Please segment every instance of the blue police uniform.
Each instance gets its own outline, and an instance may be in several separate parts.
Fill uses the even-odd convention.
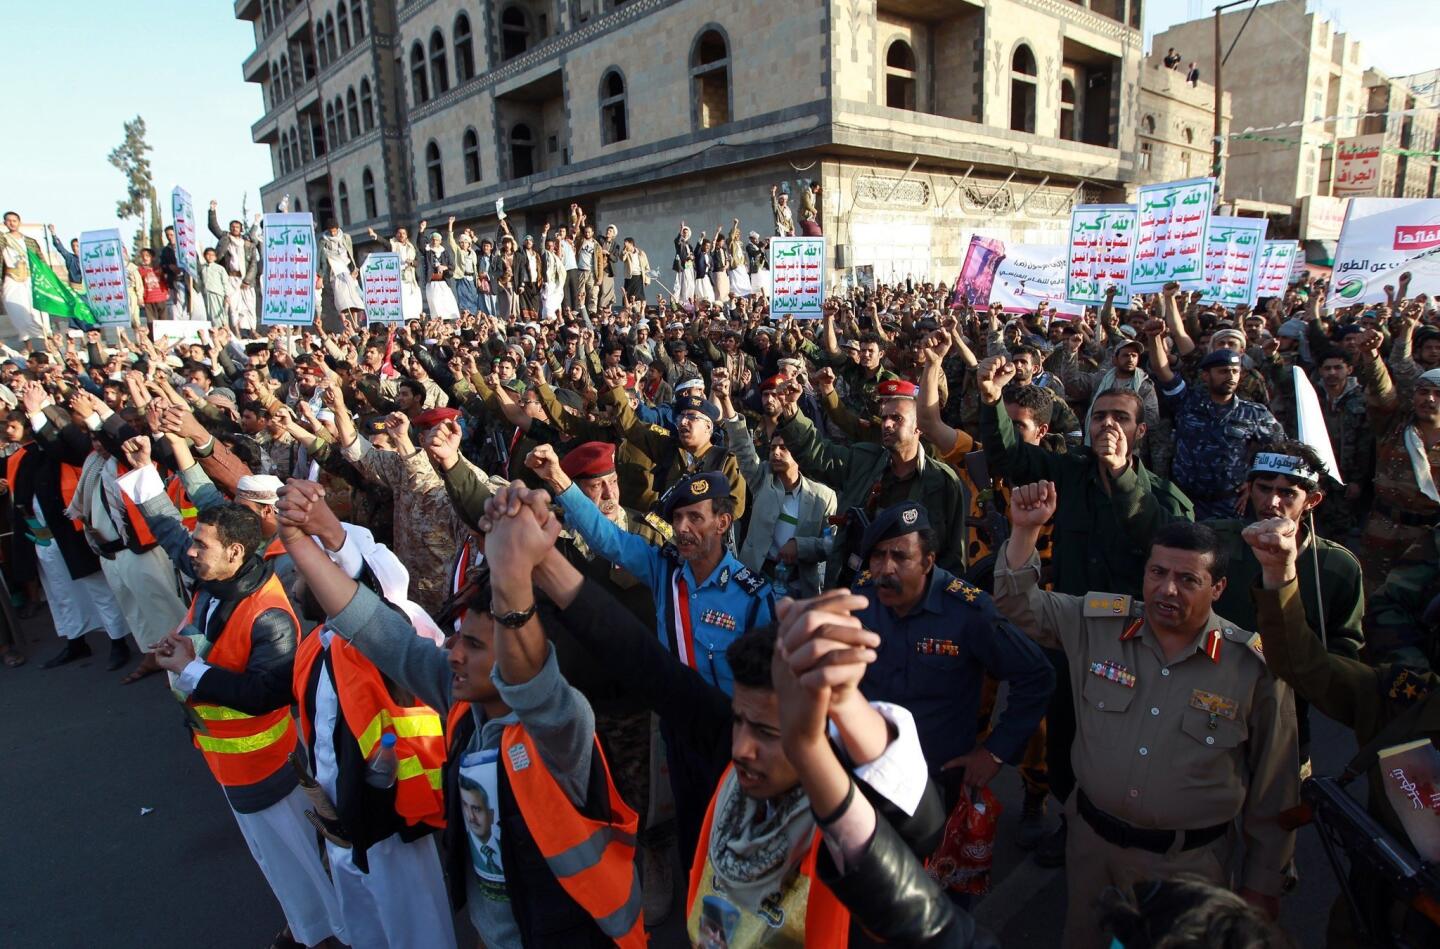
[[[977,718],[984,672],[1011,685],[1006,709],[985,742],[986,749],[1002,760],[1014,765],[1044,715],[1054,685],[1054,670],[1039,647],[998,613],[989,594],[937,566],[932,571],[924,596],[911,614],[901,617],[879,601],[867,570],[852,589],[870,600],[870,605],[856,614],[866,628],[881,635],[876,661],[867,669],[860,687],[868,699],[900,704],[913,713],[922,749],[931,772],[938,772],[945,763],[974,749],[976,742]]]
[[[1266,406],[1234,397],[1226,404],[1217,403],[1204,389],[1190,386],[1177,373],[1169,385],[1157,388],[1161,399],[1173,414],[1175,451],[1170,478],[1193,502],[1196,520],[1235,517],[1236,487],[1244,482],[1248,473],[1248,450],[1252,445],[1267,444],[1284,437],[1283,429]]]
[[[673,545],[658,547],[612,523],[573,483],[557,499],[564,512],[566,525],[579,534],[594,551],[644,581],[653,593],[660,634],[669,649],[711,684],[733,695],[733,677],[725,652],[727,647],[745,631],[772,621],[774,614],[773,594],[767,581],[747,569],[732,553],[726,553],[710,576],[698,582],[688,562],[681,559]],[[676,611],[679,603],[687,604],[683,611]]]

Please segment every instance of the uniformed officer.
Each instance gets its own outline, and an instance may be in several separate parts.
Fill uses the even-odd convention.
[[[1044,714],[1054,683],[1054,671],[1041,649],[997,613],[990,595],[936,565],[936,536],[924,506],[909,500],[882,511],[864,533],[860,553],[868,567],[853,589],[870,600],[870,606],[856,614],[866,628],[882,636],[876,660],[866,672],[863,687],[868,698],[902,705],[913,713],[925,758],[953,806],[961,786],[974,789],[988,784],[1004,763],[1016,764]],[[977,715],[984,674],[1011,683],[1006,708],[983,745],[976,742]]]
[[[1054,513],[1057,496],[1053,483],[1040,482],[1015,489],[1009,510],[1013,529],[996,566],[996,601],[1000,611],[1038,641],[1066,651],[1079,732],[1071,755],[1079,786],[1069,803],[1067,946],[1101,945],[1094,902],[1106,887],[1189,872],[1228,886],[1233,826],[1238,819],[1246,856],[1234,885],[1243,897],[1277,916],[1283,869],[1293,854],[1294,834],[1278,824],[1279,814],[1295,802],[1299,785],[1294,708],[1289,689],[1269,673],[1260,654],[1258,637],[1214,615],[1213,604],[1225,588],[1225,559],[1213,532],[1202,526],[1177,521],[1156,533],[1145,569],[1144,605],[1127,596],[1093,592],[1079,598],[1040,590],[1034,543],[1040,528]]]
[[[1362,751],[1346,770],[1365,771],[1369,782],[1368,810],[1400,843],[1409,839],[1388,798],[1376,757],[1381,750],[1422,738],[1440,744],[1440,677],[1426,669],[1399,663],[1374,666],[1325,651],[1308,625],[1300,592],[1296,525],[1286,518],[1272,518],[1247,527],[1243,534],[1262,566],[1261,584],[1254,592],[1265,659],[1272,671],[1325,714],[1354,730]],[[1396,897],[1380,874],[1353,872],[1349,883],[1368,927],[1402,938],[1365,940],[1366,944],[1440,945],[1440,927]],[[1360,944],[1345,900],[1337,899],[1331,913],[1328,946]]]
[[[1172,370],[1163,341],[1164,323],[1153,319],[1145,328],[1151,372],[1157,382],[1162,403],[1174,416],[1175,455],[1171,471],[1173,480],[1193,501],[1198,519],[1234,516],[1238,490],[1245,478],[1247,458],[1255,446],[1285,437],[1283,430],[1265,405],[1236,397],[1242,370],[1242,354],[1226,348],[1215,349],[1201,359],[1199,368],[1204,387],[1190,387],[1182,376]]]
[[[724,649],[747,630],[773,619],[773,593],[764,578],[752,573],[723,545],[734,518],[727,479],[718,471],[686,474],[662,500],[662,512],[673,528],[673,542],[657,546],[613,523],[562,469],[553,452],[537,450],[527,458],[527,465],[546,481],[563,511],[566,525],[600,556],[625,568],[651,588],[661,639],[686,664],[729,695],[734,683]]]

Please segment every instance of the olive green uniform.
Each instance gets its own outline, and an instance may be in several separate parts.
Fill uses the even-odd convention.
[[[1068,804],[1066,945],[1073,947],[1103,946],[1095,902],[1105,889],[1191,872],[1222,886],[1246,887],[1272,897],[1280,894],[1283,869],[1293,855],[1294,833],[1281,828],[1278,818],[1299,796],[1294,707],[1289,688],[1270,673],[1259,653],[1256,637],[1211,613],[1192,647],[1168,660],[1137,603],[1123,594],[1089,593],[1082,597],[1046,592],[1039,587],[1039,558],[1032,553],[1028,564],[1013,572],[1006,565],[1007,540],[996,565],[995,600],[1000,611],[1041,645],[1065,650],[1078,728],[1072,759],[1078,785]],[[1120,845],[1113,830],[1118,821],[1130,831],[1159,831],[1169,844]],[[1234,831],[1229,825],[1238,819],[1246,850],[1237,880],[1229,878]],[[1211,839],[1186,849],[1187,838]]]

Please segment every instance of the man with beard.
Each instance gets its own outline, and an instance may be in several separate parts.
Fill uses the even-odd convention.
[[[1327,502],[1315,513],[1323,535],[1344,541],[1363,524],[1365,499],[1373,476],[1375,444],[1362,389],[1353,377],[1353,357],[1341,350],[1332,349],[1319,356],[1320,404],[1339,475],[1344,483],[1343,493],[1328,497]]]
[[[1056,676],[1042,651],[996,612],[991,596],[936,565],[936,537],[923,506],[909,500],[885,510],[866,529],[860,553],[868,568],[853,588],[871,602],[855,616],[881,638],[876,660],[865,674],[864,687],[869,698],[901,705],[914,715],[922,750],[935,778],[946,793],[947,810],[959,800],[961,788],[974,792],[988,784],[1005,762],[1016,763],[1044,713]],[[1011,684],[1005,708],[983,745],[975,740],[984,673]]]
[[[1065,651],[1079,733],[1071,760],[1079,783],[1068,810],[1066,945],[1076,949],[1103,945],[1095,903],[1107,887],[1190,872],[1237,893],[1273,917],[1278,915],[1283,869],[1293,854],[1295,834],[1280,825],[1280,813],[1294,804],[1299,788],[1296,724],[1290,690],[1266,669],[1257,635],[1216,616],[1213,606],[1226,589],[1226,554],[1214,533],[1202,525],[1170,523],[1155,534],[1144,571],[1144,603],[1123,594],[1093,592],[1075,596],[1041,590],[1034,543],[1042,525],[1055,515],[1058,493],[1053,482],[1042,481],[1015,489],[1008,512],[1013,528],[996,565],[995,602],[1003,614],[1039,643]],[[1244,858],[1231,878],[1236,823],[1244,843]]]
[[[1255,446],[1284,438],[1284,431],[1266,406],[1236,397],[1242,370],[1242,354],[1226,348],[1214,349],[1199,362],[1199,378],[1204,387],[1192,387],[1171,368],[1165,341],[1167,331],[1163,320],[1150,320],[1144,329],[1152,374],[1158,384],[1161,398],[1174,416],[1175,454],[1171,477],[1193,503],[1200,518],[1221,518],[1233,515],[1247,469],[1246,461]]]
[[[1424,538],[1440,516],[1440,493],[1436,486],[1436,474],[1440,467],[1440,369],[1432,369],[1418,376],[1407,406],[1392,382],[1390,373],[1378,353],[1384,338],[1376,331],[1368,331],[1360,337],[1357,375],[1365,391],[1369,417],[1376,439],[1374,502],[1361,540],[1361,560],[1368,583],[1380,583],[1396,559],[1412,544]]]
[[[916,384],[891,378],[877,386],[881,412],[881,444],[863,443],[845,446],[822,440],[809,420],[789,405],[777,430],[805,474],[833,487],[838,495],[837,508],[850,518],[857,508],[869,520],[884,509],[906,500],[923,503],[937,529],[941,565],[958,572],[965,567],[966,513],[969,501],[956,473],[944,463],[930,459],[921,446],[917,421],[916,398],[920,389]],[[837,536],[826,570],[826,585],[835,585],[843,567],[858,570],[860,561],[848,565],[854,541],[847,537]]]

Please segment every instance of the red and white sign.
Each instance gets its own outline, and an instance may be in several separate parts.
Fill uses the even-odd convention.
[[[1329,300],[1331,307],[1386,302],[1384,286],[1396,284],[1401,273],[1411,273],[1410,295],[1440,295],[1440,199],[1352,198],[1336,251]]]
[[[1384,134],[1374,134],[1341,140],[1336,148],[1333,166],[1335,170],[1334,195],[1342,197],[1374,196],[1378,193],[1381,151]]]

